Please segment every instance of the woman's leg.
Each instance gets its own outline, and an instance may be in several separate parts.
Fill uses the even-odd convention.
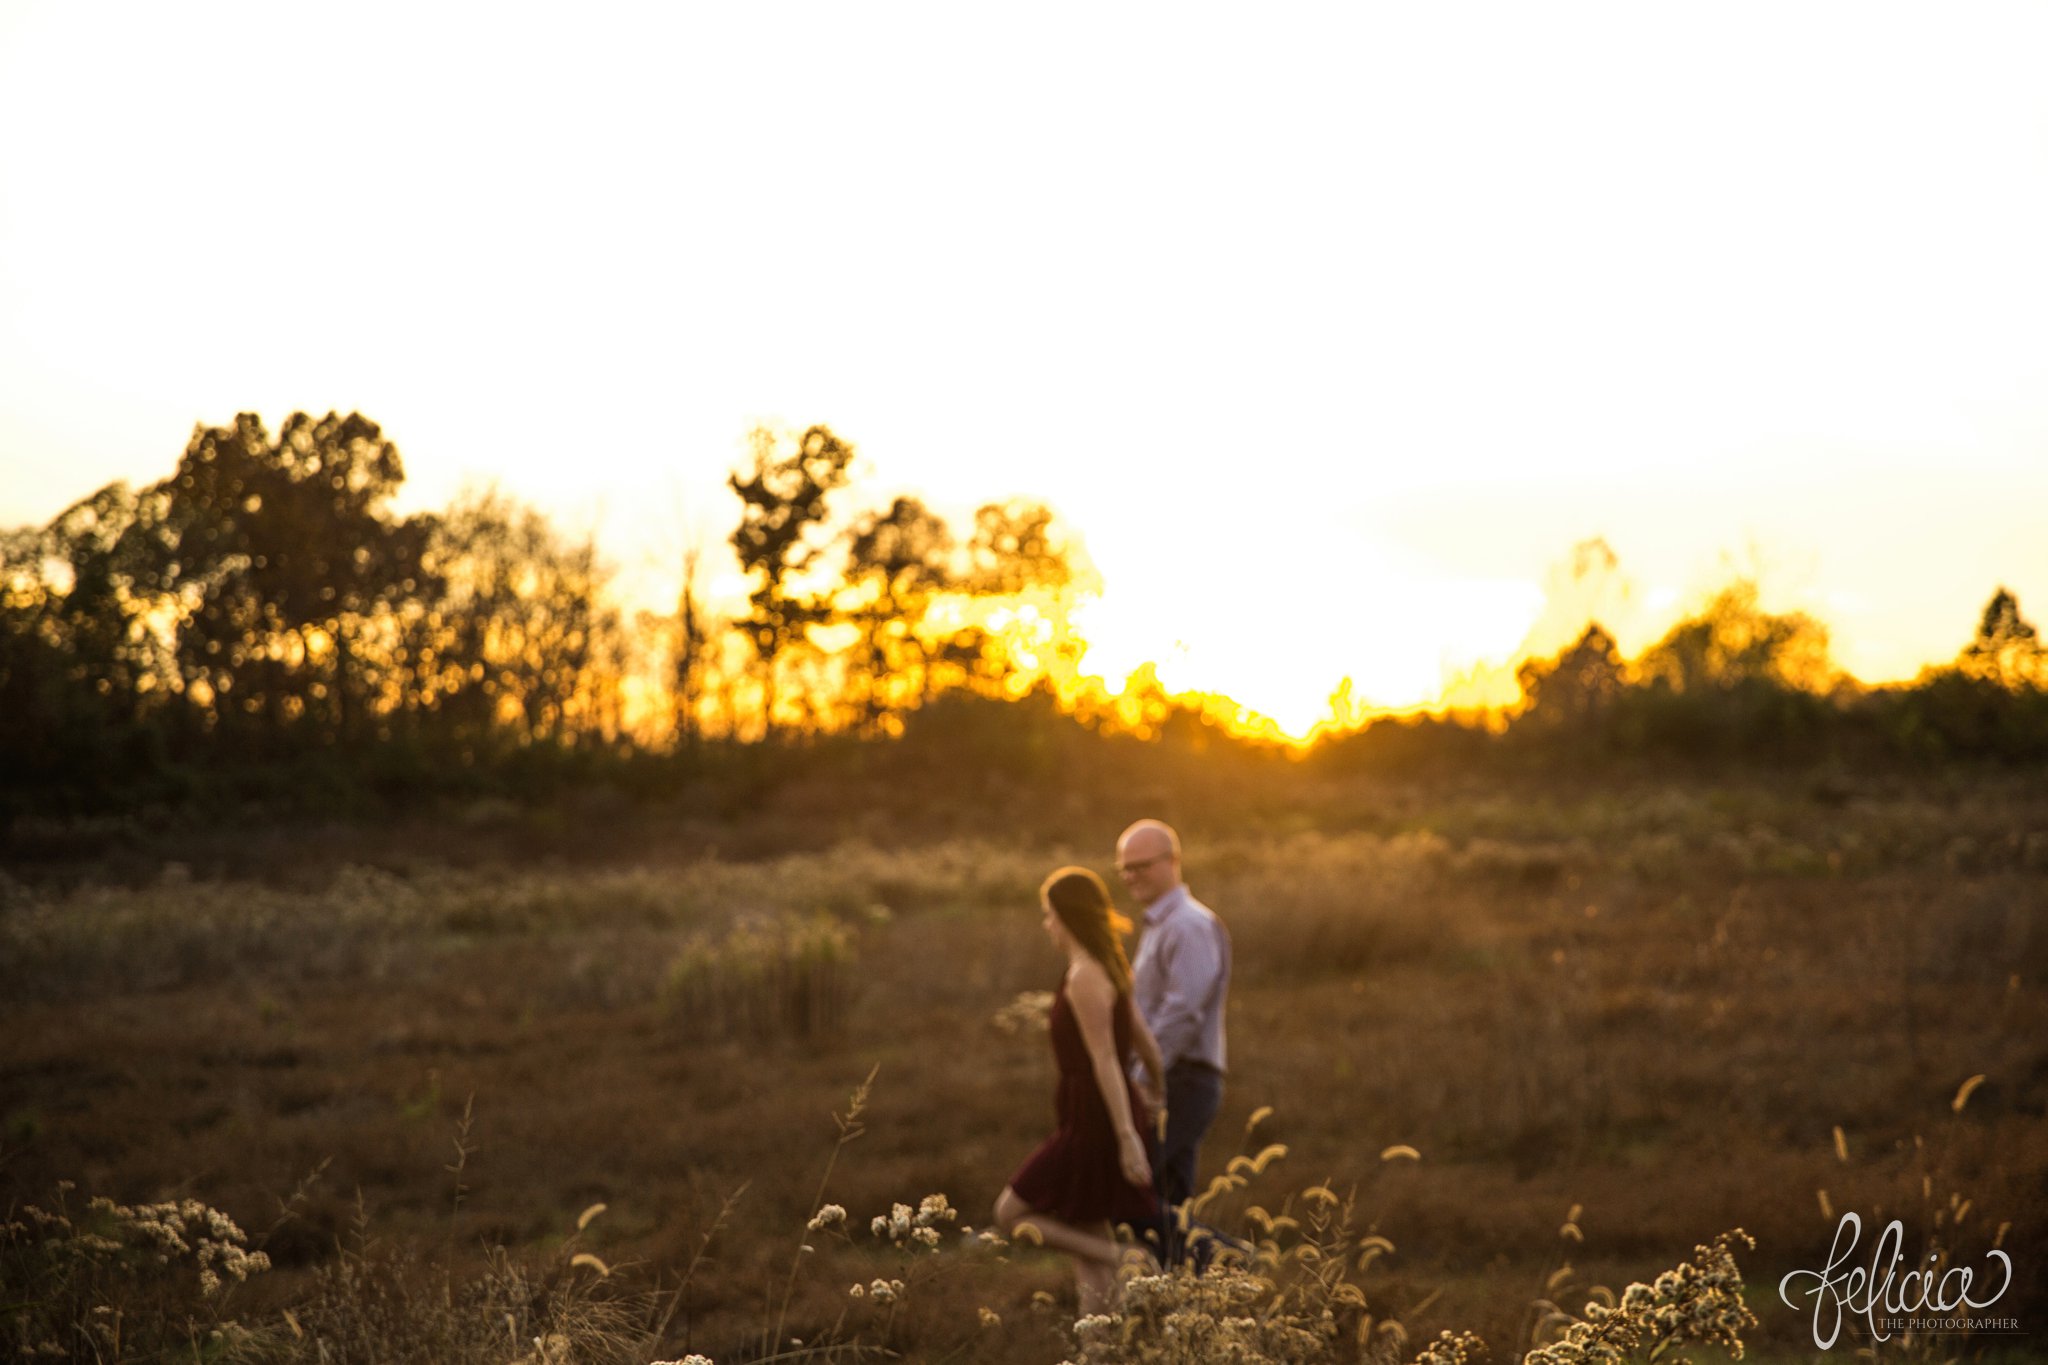
[[[1108,1269],[1112,1277],[1124,1250],[1114,1239],[1106,1222],[1100,1225],[1100,1231],[1091,1231],[1076,1227],[1051,1215],[1035,1211],[1006,1186],[997,1199],[994,1211],[997,1224],[1013,1240],[1018,1240],[1020,1229],[1031,1228],[1040,1244],[1071,1254],[1081,1261],[1097,1263]]]
[[[1077,1257],[1074,1262],[1079,1314],[1083,1316],[1114,1312],[1120,1300],[1117,1264]],[[1113,1231],[1105,1221],[1100,1227],[1100,1235],[1114,1246]]]

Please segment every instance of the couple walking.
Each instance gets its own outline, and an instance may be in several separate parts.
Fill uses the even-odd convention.
[[[1221,920],[1191,895],[1182,879],[1180,842],[1171,827],[1143,819],[1126,830],[1117,844],[1117,871],[1143,912],[1144,930],[1134,966],[1126,957],[1122,937],[1132,926],[1113,907],[1107,887],[1095,873],[1074,866],[1056,871],[1040,889],[1044,928],[1068,963],[1049,1020],[1058,1073],[1057,1129],[1014,1174],[994,1206],[997,1223],[1013,1238],[1023,1232],[1074,1257],[1081,1313],[1102,1312],[1116,1302],[1116,1270],[1125,1251],[1115,1239],[1115,1224],[1156,1233],[1167,1260],[1177,1259],[1182,1246],[1178,1212],[1194,1192],[1198,1148],[1220,1106],[1225,1064],[1224,1012],[1231,965],[1231,939]]]

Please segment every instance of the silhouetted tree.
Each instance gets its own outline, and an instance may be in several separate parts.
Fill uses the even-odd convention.
[[[381,675],[398,605],[425,585],[421,557],[433,524],[431,517],[392,520],[387,505],[404,478],[400,454],[375,423],[357,414],[314,418],[295,412],[272,441],[258,416],[241,413],[230,428],[197,428],[174,475],[160,487],[169,501],[155,545],[165,558],[163,587],[181,606],[177,653],[188,693],[230,737],[259,726],[273,750],[288,731],[318,742],[346,742],[365,732],[365,716],[388,681]]]
[[[1783,756],[1809,748],[1827,734],[1834,712],[1826,690],[1832,683],[1826,628],[1804,613],[1770,614],[1759,609],[1755,584],[1743,580],[1721,590],[1698,615],[1680,621],[1635,664],[1636,685],[1629,689],[1618,715],[1625,744],[1697,754]]]
[[[1061,587],[1071,580],[1072,566],[1066,553],[1052,539],[1053,513],[1041,503],[1016,500],[1007,503],[983,505],[975,513],[975,528],[968,545],[969,567],[964,581],[968,591],[983,595],[1013,595],[1035,590]]]
[[[166,713],[180,704],[170,646],[147,564],[138,562],[132,532],[148,499],[117,482],[64,510],[46,528],[25,528],[0,534],[0,787],[12,789],[25,804],[94,804],[163,763]]]
[[[1825,684],[1829,668],[1827,631],[1823,625],[1803,613],[1769,614],[1759,608],[1756,584],[1743,579],[1720,590],[1699,613],[1680,622],[1642,655],[1636,669],[1645,682],[1667,684],[1678,692],[1695,692],[1761,682],[1790,687],[1817,688]]]
[[[1547,729],[1583,729],[1605,713],[1621,693],[1624,684],[1622,662],[1615,641],[1602,626],[1590,623],[1578,641],[1550,661],[1526,661],[1517,670],[1517,677],[1529,705],[1520,723],[1531,722]]]
[[[117,482],[66,510],[53,521],[40,542],[46,565],[59,566],[66,583],[61,591],[45,593],[52,624],[69,657],[67,683],[74,700],[93,695],[106,701],[100,713],[108,719],[133,717],[143,697],[175,680],[168,642],[154,617],[161,599],[156,576],[142,547],[141,532],[162,517],[162,500]]]
[[[1975,637],[1960,655],[1956,665],[1968,676],[1982,679],[2009,689],[2048,687],[2048,651],[2044,651],[2036,628],[2021,615],[2017,597],[2002,585],[1984,608]]]
[[[761,428],[751,434],[751,469],[743,476],[735,472],[728,484],[743,502],[742,520],[731,539],[743,570],[756,580],[750,595],[750,614],[740,623],[762,671],[764,728],[773,733],[779,698],[779,673],[786,653],[805,639],[809,628],[826,620],[830,611],[819,594],[799,591],[797,583],[821,548],[809,535],[826,520],[828,495],[845,485],[855,450],[826,427],[816,424],[805,431],[792,449],[784,450],[771,431]]]
[[[1950,666],[1925,670],[1911,687],[1886,689],[1869,706],[1887,740],[1897,751],[1933,758],[1973,757],[2022,762],[2048,756],[2048,659],[2034,627],[2021,615],[2017,598],[2002,586],[1985,606],[1973,636]]]
[[[1014,633],[988,631],[972,626],[953,632],[933,655],[933,675],[945,686],[965,686],[994,698],[1019,699],[1048,669],[1052,656],[1068,653],[1070,663],[1085,648],[1052,613],[1060,611],[1055,599],[1073,580],[1074,566],[1067,550],[1052,536],[1053,513],[1043,504],[1022,500],[980,506],[975,515],[975,529],[966,546],[966,565],[960,579],[963,590],[980,598],[1013,598],[1019,613],[1033,613],[1053,637],[1030,641],[1028,660],[1020,654],[1021,642]]]
[[[914,498],[898,497],[886,512],[871,513],[851,527],[840,617],[858,631],[847,673],[856,690],[861,726],[871,733],[882,727],[886,717],[927,701],[932,691],[930,660],[946,640],[930,638],[925,621],[935,599],[955,586],[955,577],[947,563],[952,540],[946,524]]]
[[[711,625],[697,593],[701,548],[693,544],[683,553],[682,582],[672,626],[667,682],[674,741],[680,748],[697,744],[702,734],[701,712],[708,673],[715,663]]]
[[[466,494],[438,520],[425,559],[441,588],[413,633],[410,651],[422,664],[422,690],[440,719],[436,729],[470,755],[535,743],[570,744],[609,737],[616,730],[620,635],[617,612],[604,601],[605,576],[592,540],[565,541],[545,516],[492,490]]]

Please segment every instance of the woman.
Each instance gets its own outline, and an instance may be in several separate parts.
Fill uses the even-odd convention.
[[[1131,1000],[1131,974],[1121,938],[1130,924],[1114,911],[1104,881],[1086,869],[1071,867],[1056,871],[1040,889],[1044,928],[1068,963],[1050,1015],[1051,1040],[1059,1072],[1056,1101],[1057,1129],[1020,1167],[995,1203],[996,1222],[1014,1239],[1022,1233],[1073,1256],[1081,1314],[1110,1311],[1117,1297],[1116,1271],[1124,1252],[1115,1239],[1114,1223],[1155,1226],[1159,1210],[1152,1190],[1151,1121],[1145,1101],[1129,1078],[1129,1063],[1134,1047],[1150,1076],[1164,1075],[1157,1045]]]

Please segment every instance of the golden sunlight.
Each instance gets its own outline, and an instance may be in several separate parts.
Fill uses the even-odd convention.
[[[1332,714],[1332,696],[1348,678],[1351,704],[1371,710],[1401,710],[1441,701],[1448,684],[1482,665],[1505,665],[1518,653],[1545,600],[1536,584],[1511,580],[1459,580],[1437,575],[1359,540],[1326,544],[1283,567],[1248,565],[1220,555],[1192,565],[1158,556],[1119,557],[1105,572],[1101,594],[1076,606],[1073,625],[1087,646],[1079,667],[1118,694],[1142,665],[1155,664],[1159,683],[1172,693],[1221,695],[1256,714],[1237,729],[1261,731],[1267,718],[1289,739],[1302,740]]]

